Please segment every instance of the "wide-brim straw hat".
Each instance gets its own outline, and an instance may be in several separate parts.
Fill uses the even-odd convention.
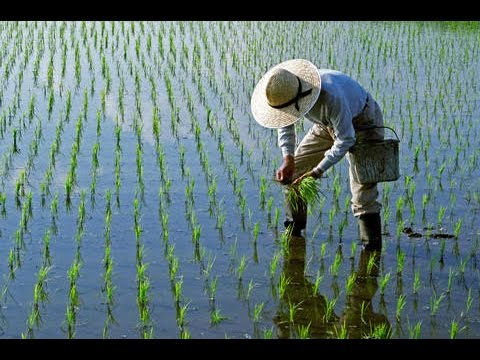
[[[321,80],[316,66],[307,60],[301,59],[293,59],[281,63],[273,67],[267,72],[264,75],[257,84],[253,92],[251,99],[251,109],[254,119],[261,125],[268,128],[281,128],[293,124],[301,118],[313,107],[319,96],[321,88]]]

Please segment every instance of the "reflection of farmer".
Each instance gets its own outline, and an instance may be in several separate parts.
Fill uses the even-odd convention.
[[[298,182],[307,177],[319,178],[332,166],[341,160],[358,139],[383,140],[384,131],[380,128],[361,131],[355,131],[370,125],[383,126],[382,112],[374,99],[357,81],[338,71],[318,68],[307,60],[293,59],[279,64],[270,69],[261,79],[256,86],[251,99],[251,108],[255,120],[263,126],[278,129],[278,141],[283,157],[283,162],[276,173],[276,179],[285,185],[295,180]],[[381,223],[379,213],[382,205],[377,201],[378,194],[377,183],[359,184],[352,177],[350,168],[350,185],[352,196],[352,212],[359,221],[361,238],[366,248],[379,248],[381,244]],[[287,199],[285,226],[293,225],[294,234],[299,234],[306,226],[306,204],[300,204],[296,207],[291,205]],[[296,133],[294,125],[302,116],[315,123],[295,150]]]
[[[283,274],[289,281],[283,296],[280,300],[280,304],[274,320],[278,327],[278,338],[298,337],[298,326],[310,326],[309,331],[309,337],[314,338],[323,338],[328,337],[333,330],[332,324],[337,321],[338,317],[334,314],[326,322],[324,317],[326,313],[326,301],[325,297],[314,292],[314,286],[304,275],[306,246],[304,237],[291,236],[289,243],[289,251],[284,255],[283,270]],[[290,316],[290,307],[296,307],[292,322]]]
[[[347,326],[347,333],[349,338],[358,338],[371,337],[375,329],[380,326],[385,326],[387,330],[386,333],[391,333],[391,326],[387,317],[383,314],[375,313],[373,310],[372,299],[376,292],[378,287],[377,280],[380,257],[379,251],[372,251],[363,249],[360,254],[360,258],[355,282],[352,289],[351,293],[347,296],[345,308],[339,320],[339,325],[336,327]]]
[[[342,326],[347,328],[347,337],[352,338],[368,337],[376,326],[383,324],[390,328],[387,317],[382,314],[374,313],[372,305],[372,299],[377,289],[377,279],[380,256],[379,251],[361,250],[356,279],[349,296],[347,295],[345,308],[340,318],[333,313],[327,320],[325,316],[327,307],[326,297],[314,292],[314,285],[304,276],[306,246],[304,237],[291,236],[289,244],[289,251],[285,255],[283,267],[283,275],[290,280],[282,297],[274,320],[278,328],[278,338],[299,337],[299,326],[309,327],[309,337],[318,338],[337,337]],[[293,305],[295,308],[292,322],[290,315],[290,309]],[[372,260],[369,269],[368,262],[371,256]]]

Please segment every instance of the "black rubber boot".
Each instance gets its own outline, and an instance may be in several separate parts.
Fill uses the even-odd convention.
[[[285,208],[286,214],[284,222],[285,229],[286,228],[292,227],[292,235],[296,236],[300,236],[302,230],[306,228],[307,214],[307,204],[301,200],[297,205],[298,206],[293,206],[290,202],[287,195],[287,191],[285,189]]]
[[[369,213],[358,216],[358,220],[360,233],[360,238],[363,244],[364,249],[369,250],[376,250],[380,251],[382,247],[381,221],[379,213]]]

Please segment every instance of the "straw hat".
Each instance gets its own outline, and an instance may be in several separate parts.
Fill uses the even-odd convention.
[[[273,67],[262,77],[256,86],[252,95],[251,102],[251,110],[256,121],[261,125],[268,128],[281,128],[293,124],[306,114],[313,106],[319,97],[321,86],[321,80],[316,66],[307,60],[299,59],[293,59],[281,63]]]

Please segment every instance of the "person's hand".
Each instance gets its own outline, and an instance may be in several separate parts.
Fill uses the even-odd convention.
[[[288,184],[290,181],[292,176],[293,176],[295,169],[295,164],[294,157],[290,155],[286,155],[284,158],[283,162],[276,172],[276,180],[283,184]]]
[[[304,179],[308,177],[312,177],[315,179],[317,179],[321,177],[322,176],[322,172],[317,172],[313,170],[307,172],[298,178],[293,182],[293,185],[297,185],[298,184]]]

